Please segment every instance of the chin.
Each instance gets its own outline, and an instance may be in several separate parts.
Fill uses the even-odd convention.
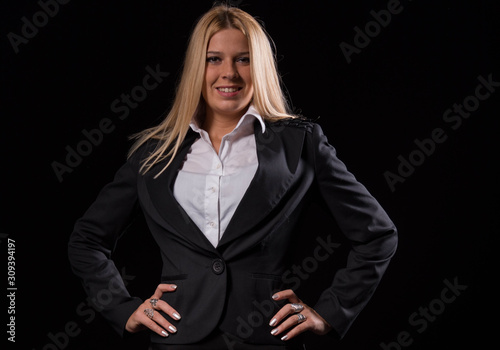
[[[250,102],[246,103],[240,102],[236,102],[226,101],[225,103],[221,103],[214,106],[213,107],[212,109],[222,114],[239,114],[243,115],[243,114],[248,108],[250,104]]]

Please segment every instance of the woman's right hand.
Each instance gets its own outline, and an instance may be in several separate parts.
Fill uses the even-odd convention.
[[[174,292],[177,287],[175,284],[160,284],[151,298],[144,301],[130,317],[127,322],[125,328],[129,333],[135,333],[145,329],[149,329],[155,332],[161,336],[166,337],[171,333],[175,333],[178,329],[162,316],[158,311],[160,310],[164,312],[175,320],[180,320],[180,314],[167,303],[161,300],[160,299],[164,292]]]

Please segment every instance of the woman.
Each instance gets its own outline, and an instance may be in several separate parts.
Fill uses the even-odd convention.
[[[69,255],[73,270],[83,281],[88,294],[94,297],[104,291],[112,296],[101,313],[121,335],[150,329],[153,349],[291,349],[299,345],[298,336],[305,332],[343,336],[372,295],[396,249],[397,236],[395,227],[379,204],[343,165],[318,125],[290,114],[282,91],[270,41],[263,29],[253,17],[239,9],[222,5],[214,7],[199,20],[191,36],[180,81],[172,108],[162,123],[139,134],[127,161],[76,225],[69,243]],[[298,233],[295,229],[304,209],[316,196],[325,204],[352,245],[346,267],[338,271],[330,287],[324,290],[314,306],[305,305],[285,283],[284,274],[290,266],[288,252]],[[144,301],[129,295],[109,255],[138,202],[143,212],[150,230],[160,249],[163,262],[161,281],[151,298]]]

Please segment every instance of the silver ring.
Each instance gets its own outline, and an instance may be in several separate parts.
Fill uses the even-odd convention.
[[[293,310],[293,312],[298,313],[296,312],[301,312],[303,310],[304,306],[300,304],[296,303],[291,303],[293,304],[290,304]]]
[[[154,310],[149,308],[148,308],[144,310],[144,312],[148,318],[149,317],[151,319],[153,319],[154,314]]]
[[[157,304],[158,300],[159,299],[150,299],[150,301],[151,305],[155,308]]]
[[[301,314],[296,315],[298,316],[298,324],[302,323],[303,322],[307,319],[305,315]]]

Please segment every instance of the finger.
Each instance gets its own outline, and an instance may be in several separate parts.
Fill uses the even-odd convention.
[[[304,322],[294,327],[288,332],[280,338],[283,341],[287,341],[291,339],[292,339],[300,334],[305,332],[309,330],[309,325]]]
[[[292,303],[300,303],[301,301],[296,295],[294,291],[290,289],[285,290],[275,293],[272,297],[272,299],[276,301],[281,300],[287,299]]]
[[[177,285],[173,284],[160,284],[156,289],[153,295],[150,300],[156,300],[153,306],[155,309],[159,309],[163,311],[176,320],[180,320],[181,318],[180,313],[174,309],[167,303],[158,299],[160,299],[164,292],[172,292],[177,289]]]
[[[282,340],[286,340],[290,339],[303,332],[309,329],[309,325],[305,324],[308,318],[303,314],[296,314],[289,317],[281,324],[277,327],[272,330],[270,334],[277,336],[285,332],[291,328],[291,330],[283,336],[281,338]]]
[[[275,326],[277,325],[289,315],[295,313],[295,308],[291,306],[293,305],[292,304],[288,304],[284,306],[272,317],[272,318],[269,324],[271,326]]]
[[[291,303],[293,304],[287,304],[280,309],[271,319],[269,325],[272,326],[278,325],[280,322],[288,316],[299,312],[303,311],[305,305],[296,303]]]
[[[156,289],[152,297],[150,298],[158,299],[166,292],[172,292],[176,290],[177,289],[177,285],[173,284],[159,284]]]
[[[163,337],[169,337],[169,333],[165,330],[168,329],[168,325],[165,319],[157,312],[151,309],[144,309],[144,312],[140,319],[140,323],[154,332]],[[165,327],[160,326],[161,323]],[[149,310],[153,312],[148,313]]]
[[[163,330],[168,330],[168,332],[172,333],[176,333],[178,329],[162,316],[160,312],[148,311],[153,309],[145,309],[144,314],[151,320],[155,322],[160,326],[161,326]]]
[[[156,302],[154,307],[156,310],[160,310],[164,312],[174,319],[176,320],[180,320],[181,318],[179,312],[172,307],[166,302],[162,300],[156,298]]]

